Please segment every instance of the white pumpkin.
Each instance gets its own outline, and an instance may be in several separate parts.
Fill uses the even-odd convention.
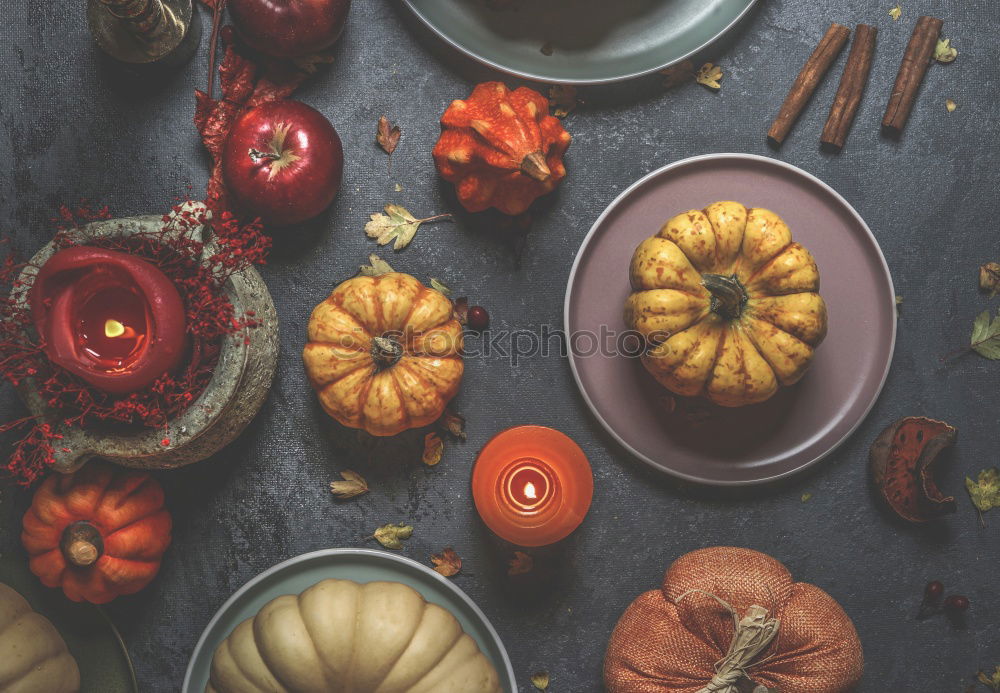
[[[80,675],[76,661],[69,652],[62,638],[50,621],[32,609],[26,600],[18,592],[0,582],[0,693],[78,693],[80,686]]]
[[[419,593],[402,583],[387,582],[360,584],[348,580],[325,579],[298,595],[283,595],[269,602],[254,617],[239,624],[215,651],[206,693],[503,693],[496,670],[448,610],[425,601]]]

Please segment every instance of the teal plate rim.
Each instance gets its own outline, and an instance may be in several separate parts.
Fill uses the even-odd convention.
[[[387,570],[399,572],[398,581],[411,586],[431,601],[420,585],[405,579],[415,572],[424,580],[428,580],[465,609],[467,614],[453,614],[462,622],[463,616],[472,617],[478,627],[490,640],[486,648],[483,642],[477,642],[484,651],[490,650],[491,658],[508,693],[517,693],[518,689],[511,661],[499,635],[485,614],[467,594],[451,581],[431,569],[410,558],[373,549],[349,548],[333,548],[304,553],[272,566],[249,580],[222,604],[205,627],[191,655],[181,689],[183,693],[202,693],[212,655],[219,642],[230,634],[222,624],[230,612],[246,607],[245,603],[255,598],[257,588],[263,583],[271,583],[272,590],[278,583],[294,578],[297,573],[331,560],[364,561],[385,562]],[[337,577],[334,573],[328,577]]]
[[[745,4],[731,20],[695,47],[682,53],[671,56],[664,62],[606,77],[587,77],[571,78],[548,75],[541,71],[532,71],[510,67],[481,53],[449,35],[445,29],[437,25],[428,15],[419,8],[420,0],[402,0],[404,5],[434,34],[457,51],[486,66],[513,77],[550,84],[581,85],[596,85],[617,83],[648,75],[675,65],[701,52],[730,32],[750,13],[760,0],[744,0]]]

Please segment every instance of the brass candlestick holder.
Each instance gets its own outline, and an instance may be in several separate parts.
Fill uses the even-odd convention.
[[[123,63],[135,65],[166,64],[178,64],[189,58],[197,42],[192,37],[195,17],[192,0],[88,0],[88,21],[90,29],[99,47],[111,57]]]

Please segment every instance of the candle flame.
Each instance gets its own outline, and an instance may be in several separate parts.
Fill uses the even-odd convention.
[[[109,338],[119,337],[125,334],[126,330],[125,326],[119,321],[112,319],[107,319],[104,327],[105,335]]]
[[[534,484],[530,482],[527,482],[524,488],[524,493],[526,497],[533,500],[537,498],[537,492]]]

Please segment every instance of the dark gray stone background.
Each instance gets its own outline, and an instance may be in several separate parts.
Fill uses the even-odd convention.
[[[1000,365],[970,354],[942,364],[940,356],[967,343],[975,315],[1000,305],[976,291],[978,264],[999,258],[1000,192],[996,178],[1000,9],[995,0],[903,0],[903,19],[894,24],[887,15],[895,0],[763,1],[735,33],[701,57],[718,61],[726,73],[719,94],[693,84],[665,93],[658,76],[580,92],[587,103],[565,121],[574,138],[565,183],[540,209],[521,249],[475,216],[422,228],[408,250],[387,256],[396,268],[424,278],[435,276],[489,309],[495,328],[561,327],[565,284],[578,244],[602,209],[632,181],[671,161],[706,152],[749,152],[779,157],[822,178],[845,196],[869,223],[884,251],[903,302],[894,364],[883,394],[863,426],[827,461],[779,486],[732,493],[687,486],[648,471],[614,443],[587,412],[564,359],[527,358],[515,368],[501,359],[470,359],[457,405],[468,417],[468,442],[448,445],[442,464],[431,470],[385,446],[366,456],[318,409],[299,357],[309,310],[377,248],[361,231],[367,216],[392,200],[421,215],[458,210],[452,191],[437,178],[430,155],[443,109],[478,82],[499,76],[444,48],[396,2],[356,0],[333,66],[310,81],[297,96],[325,113],[340,131],[347,154],[345,183],[331,213],[308,231],[278,235],[272,261],[262,272],[278,306],[282,343],[279,371],[269,401],[245,435],[214,459],[161,475],[174,516],[174,539],[157,580],[139,595],[119,599],[107,609],[127,640],[144,691],[178,691],[191,650],[210,616],[233,591],[267,567],[300,553],[328,547],[375,545],[362,539],[383,522],[406,520],[417,527],[402,553],[419,561],[452,544],[466,561],[456,583],[486,611],[505,641],[524,691],[532,671],[548,669],[554,693],[597,691],[607,639],[620,613],[637,594],[658,585],[669,562],[692,548],[724,544],[752,547],[782,559],[798,579],[815,583],[837,598],[858,626],[867,659],[863,691],[964,691],[976,671],[1000,665],[1000,512],[981,529],[961,480],[998,461],[997,403]],[[203,192],[209,165],[192,123],[193,89],[206,83],[206,41],[190,65],[164,83],[129,84],[101,60],[85,28],[83,1],[0,0],[2,76],[0,159],[0,226],[26,255],[47,241],[56,205],[83,197],[104,202],[119,216],[165,211],[177,196]],[[498,430],[523,422],[555,426],[579,441],[593,464],[596,492],[587,522],[565,545],[539,554],[539,582],[512,586],[504,573],[509,552],[483,530],[470,500],[469,472],[477,450]],[[881,30],[872,80],[846,151],[838,157],[819,152],[818,141],[846,51],[780,153],[767,148],[764,136],[784,91],[831,21],[876,23]],[[942,486],[958,498],[958,513],[933,527],[907,527],[878,504],[868,484],[867,448],[883,426],[902,415],[927,415],[954,423],[961,432],[941,471]],[[878,127],[905,43],[918,14],[940,15],[960,54],[953,66],[932,66],[906,133],[899,143],[879,136]],[[913,618],[925,583],[936,578],[973,602],[965,628]],[[0,552],[20,554],[19,521],[29,495],[10,489],[3,496]],[[352,502],[335,503],[326,485],[340,468],[357,468],[372,482],[372,493]],[[385,156],[373,143],[376,119],[386,112],[404,131],[388,176]],[[8,387],[0,400],[3,420],[23,413]],[[948,97],[960,105],[953,114],[944,109]]]

